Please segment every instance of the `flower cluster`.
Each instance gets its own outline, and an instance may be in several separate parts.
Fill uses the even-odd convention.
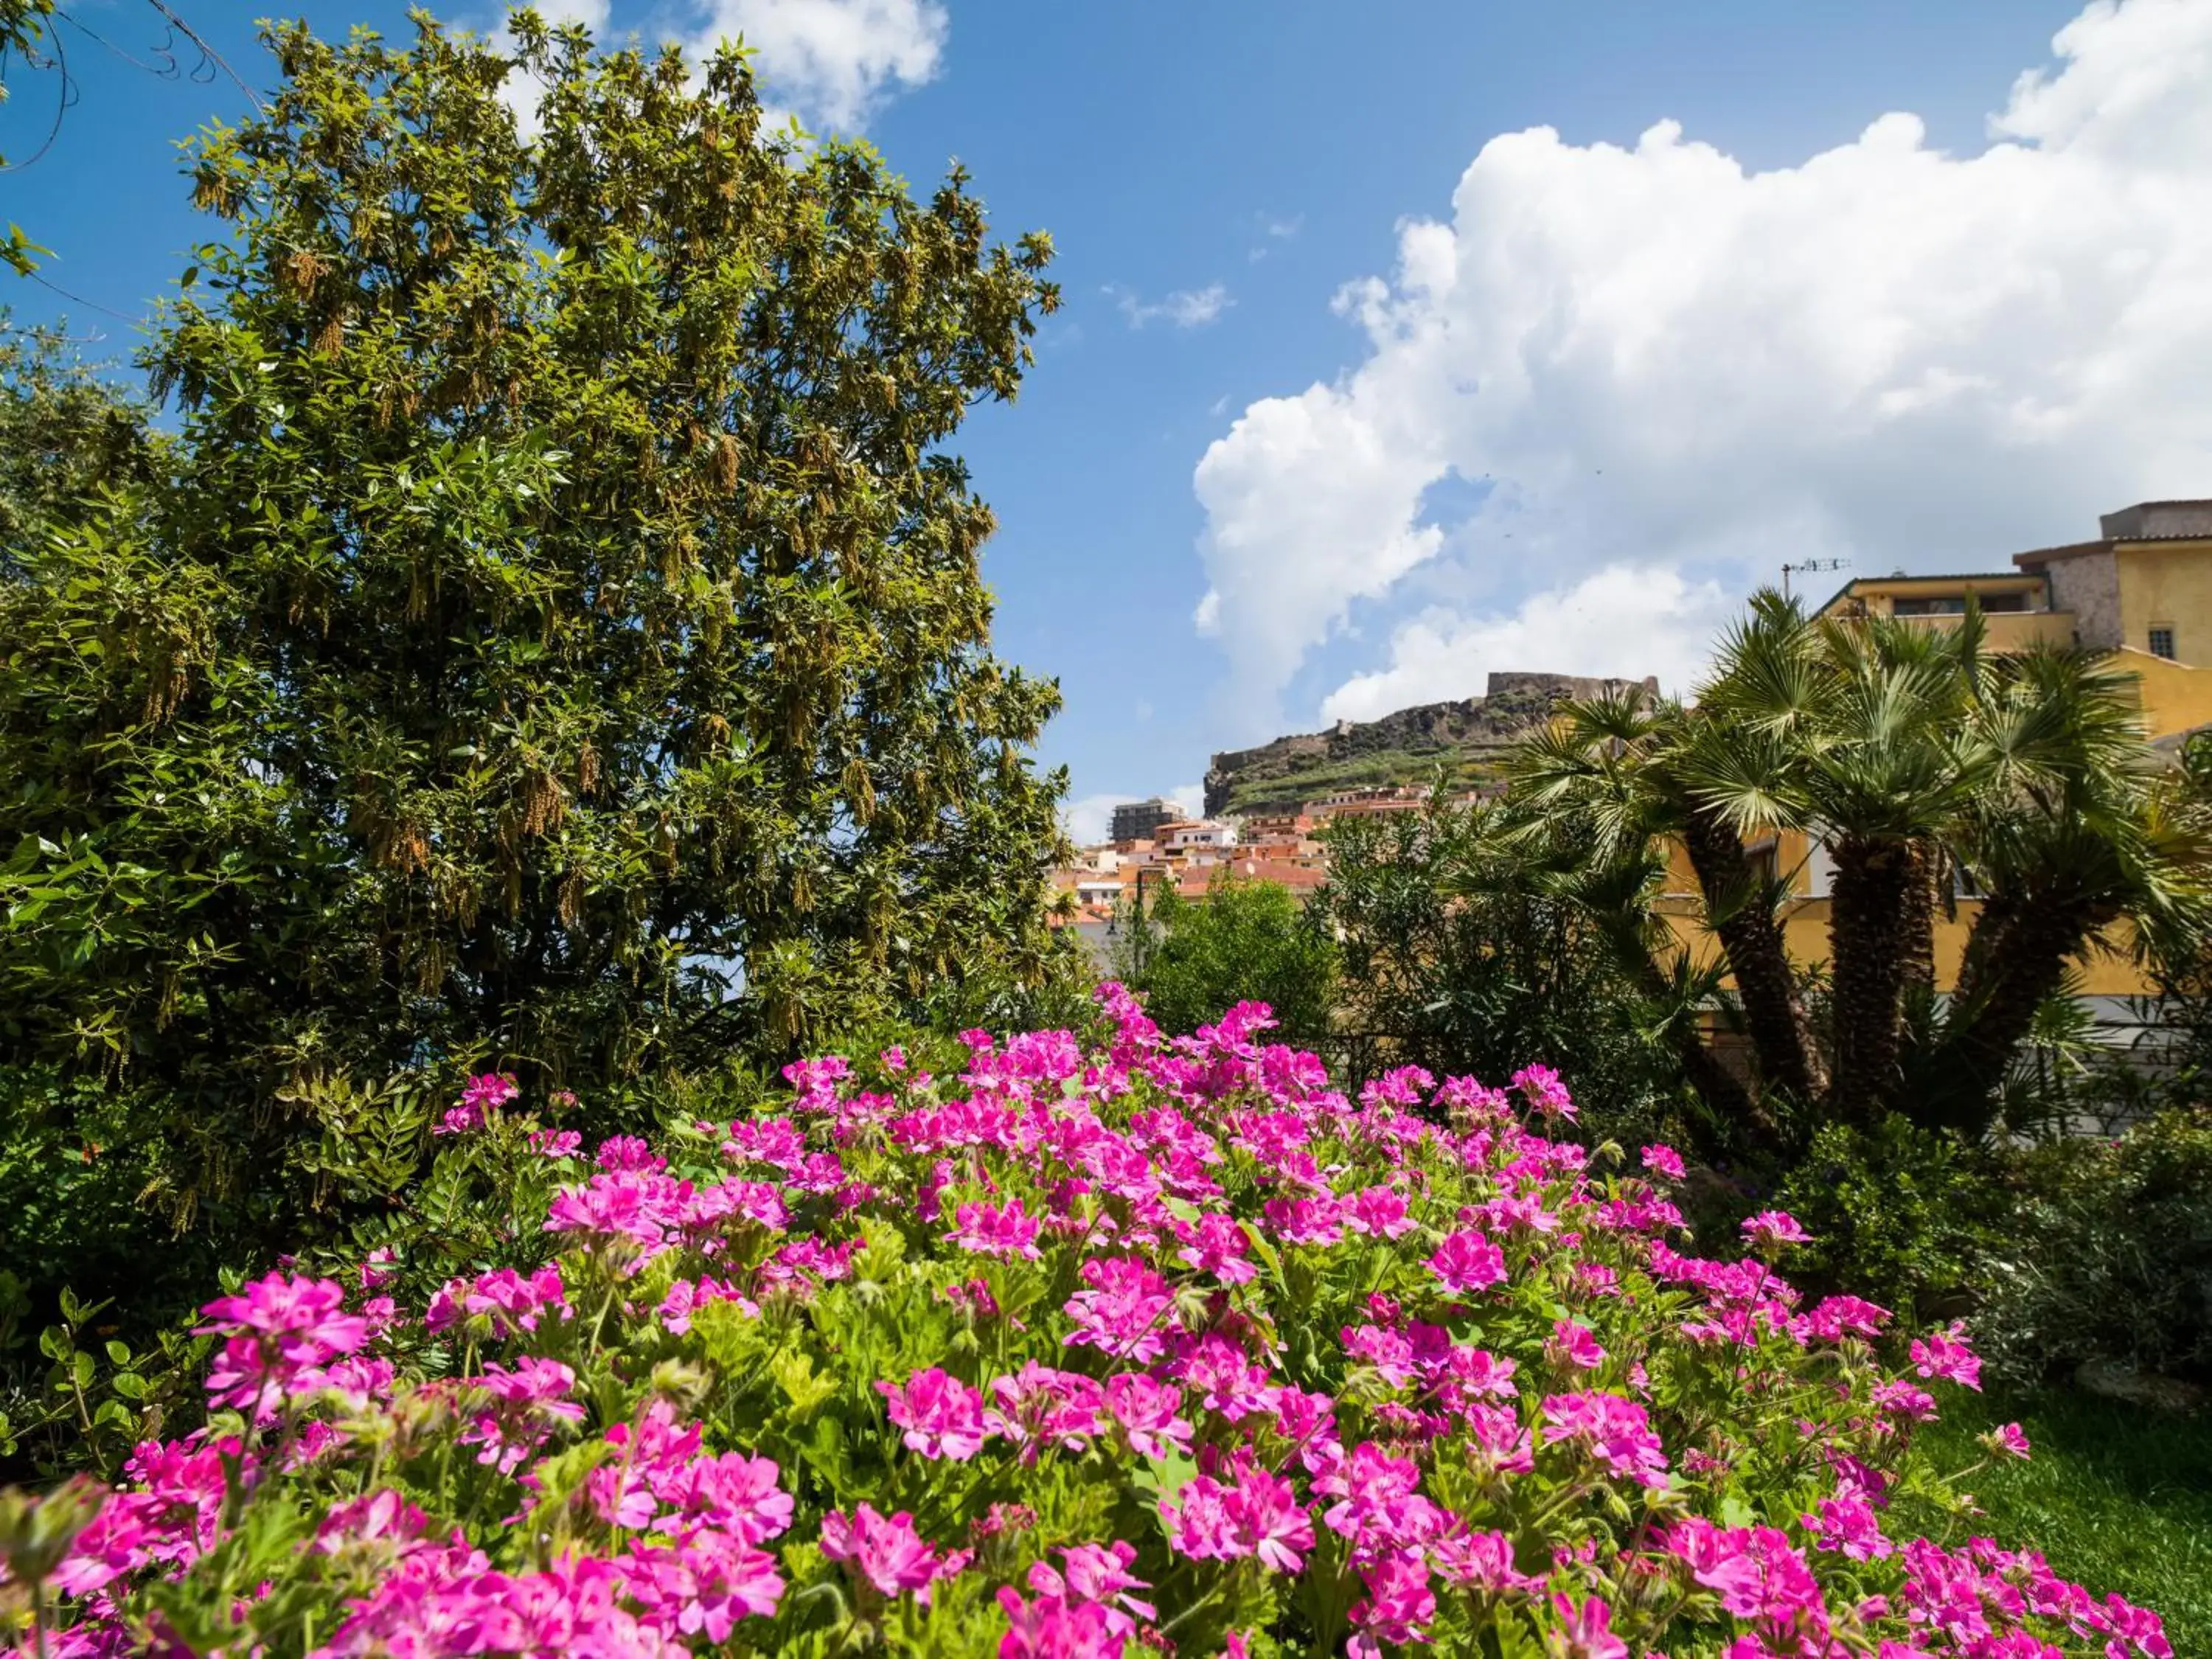
[[[1628,1164],[1540,1132],[1576,1116],[1567,1085],[1533,1064],[1503,1089],[1401,1067],[1347,1099],[1314,1058],[1267,1042],[1267,1011],[1247,1004],[1191,1038],[1165,1039],[1119,987],[1105,987],[1092,1032],[969,1033],[943,1077],[902,1053],[794,1064],[782,1107],[656,1146],[618,1137],[592,1152],[520,1109],[505,1079],[480,1079],[444,1127],[529,1163],[576,1159],[544,1212],[509,1218],[514,1254],[444,1284],[418,1313],[362,1299],[405,1265],[382,1256],[331,1279],[272,1274],[210,1306],[209,1425],[139,1451],[122,1486],[74,1503],[61,1547],[10,1560],[0,1603],[34,1578],[56,1659],[191,1648],[297,1658],[593,1653],[643,1659],[726,1644],[762,1655],[890,1650],[1006,1659],[1127,1659],[1141,1650],[1260,1659],[1310,1653],[1757,1659],[2171,1659],[2155,1614],[2065,1581],[2031,1549],[1913,1536],[1892,1497],[1947,1502],[1913,1438],[1943,1390],[1979,1381],[1965,1329],[1891,1335],[1887,1311],[1849,1297],[1809,1302],[1777,1271],[1804,1231],[1779,1211],[1753,1218],[1741,1261],[1689,1255],[1672,1193],[1683,1162],[1658,1145]],[[1991,1455],[2028,1455],[2011,1427],[1989,1437]]]

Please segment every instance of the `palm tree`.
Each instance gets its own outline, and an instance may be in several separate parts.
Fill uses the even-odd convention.
[[[1571,816],[1583,866],[1549,877],[1592,906],[1620,906],[1613,927],[1624,951],[1643,951],[1651,994],[1689,985],[1651,911],[1656,884],[1636,875],[1668,842],[1680,847],[1696,874],[1704,923],[1719,943],[1759,1072],[1756,1098],[1724,1074],[1705,1096],[1715,1109],[1764,1130],[1778,1095],[1860,1124],[1891,1109],[1978,1133],[1987,1128],[2007,1065],[2043,1004],[2115,921],[2131,921],[2143,939],[2179,936],[2205,923],[2209,811],[2164,781],[2142,739],[2126,677],[2103,660],[2064,649],[1988,656],[1978,611],[1940,630],[1888,618],[1811,620],[1770,592],[1728,634],[1693,707],[1624,694],[1569,703],[1516,750],[1510,799],[1532,847],[1547,819]],[[1809,1018],[1807,967],[1790,959],[1783,927],[1790,879],[1746,859],[1746,842],[1790,830],[1819,841],[1832,861],[1826,1019]],[[1940,1013],[1935,994],[1934,918],[1960,876],[1983,896],[1956,989]],[[1679,1046],[1701,1093],[1713,1068],[1701,1040]]]
[[[1836,866],[1831,897],[1831,1074],[1823,1103],[1831,1115],[1866,1121],[1894,1096],[1900,1077],[1902,1000],[1909,978],[1932,975],[1932,890],[1944,826],[1972,795],[1981,773],[1977,751],[1960,737],[1983,636],[1978,611],[1953,630],[1928,629],[1884,617],[1807,623],[1791,604],[1763,593],[1747,622],[1725,640],[1715,674],[1700,691],[1698,711],[1712,723],[1709,744],[1733,763],[1692,778],[1692,793],[1738,834],[1786,825],[1820,837]]]
[[[1679,951],[1652,904],[1664,881],[1668,840],[1685,848],[1699,883],[1706,914],[1737,974],[1746,1022],[1768,1078],[1809,1098],[1818,1089],[1817,1053],[1782,943],[1774,890],[1744,857],[1741,840],[1689,794],[1679,757],[1698,738],[1698,726],[1678,703],[1624,690],[1560,705],[1549,726],[1524,739],[1514,756],[1510,834],[1523,849],[1542,848],[1553,857],[1550,890],[1591,916],[1661,1018],[1686,1076],[1712,1113],[1755,1140],[1772,1138],[1771,1117],[1742,1081],[1712,1054],[1698,1027],[1697,1012],[1717,991],[1718,971],[1699,972]],[[1553,833],[1563,818],[1576,824],[1572,837]]]
[[[2064,984],[2070,967],[2113,924],[2125,921],[2142,948],[2202,935],[2208,919],[2206,871],[2212,844],[2205,807],[2142,742],[2124,673],[2108,660],[2064,650],[2040,649],[1978,665],[1965,737],[1978,784],[1948,826],[1948,842],[1961,867],[1985,893],[1933,1052],[1914,1071],[1919,1109],[1934,1121],[1974,1134],[1986,1131],[2006,1066],[2045,1001]]]

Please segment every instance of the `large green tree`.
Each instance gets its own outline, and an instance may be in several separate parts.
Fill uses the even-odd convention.
[[[103,1066],[186,1103],[212,1167],[252,1161],[271,1096],[466,1057],[582,1086],[740,1054],[770,1061],[842,1024],[940,1011],[974,1018],[1065,970],[1041,918],[1060,777],[1037,774],[1029,750],[1059,694],[994,658],[978,553],[994,520],[948,444],[973,405],[1015,396],[1036,319],[1057,304],[1042,234],[996,244],[960,173],[918,201],[868,146],[770,134],[742,55],[612,51],[520,12],[508,48],[416,18],[412,41],[325,43],[297,25],[269,34],[283,79],[261,119],[208,130],[187,151],[195,201],[222,224],[185,273],[146,359],[181,423],[158,469],[10,544],[0,606],[0,847],[11,848],[0,945],[10,1053]]]

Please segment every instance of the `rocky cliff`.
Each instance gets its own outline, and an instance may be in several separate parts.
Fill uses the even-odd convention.
[[[1638,685],[1635,682],[1533,672],[1493,672],[1483,697],[1417,706],[1367,722],[1342,721],[1328,732],[1281,737],[1261,747],[1215,754],[1205,778],[1206,814],[1285,811],[1343,789],[1427,783],[1440,767],[1453,784],[1464,787],[1494,773],[1513,738],[1544,718],[1557,702]],[[1640,687],[1656,696],[1657,682],[1647,678]]]

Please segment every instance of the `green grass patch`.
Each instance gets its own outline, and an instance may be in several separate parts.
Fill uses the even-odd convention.
[[[2008,1421],[2019,1421],[2033,1443],[2030,1462],[1996,1461],[1960,1482],[1988,1514],[1972,1530],[2008,1547],[2040,1548],[2053,1569],[2100,1596],[2113,1591],[2161,1613],[2176,1656],[2212,1656],[2212,1413],[2179,1417],[2063,1389],[2042,1392],[1949,1399],[1945,1419],[1923,1431],[1922,1443],[1944,1468],[1966,1468],[1984,1456],[1974,1436]],[[1971,1534],[1960,1524],[1946,1541],[1955,1546]]]

